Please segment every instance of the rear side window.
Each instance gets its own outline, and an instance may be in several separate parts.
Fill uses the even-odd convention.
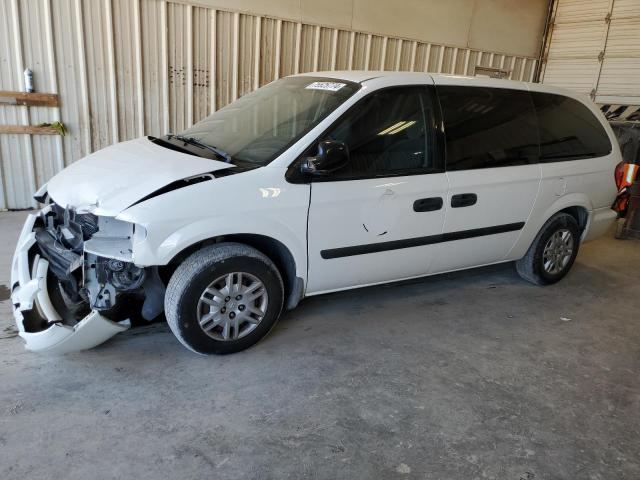
[[[454,86],[441,86],[437,88],[442,110],[446,137],[447,170],[461,170],[512,166],[536,163],[538,155],[538,139],[535,113],[529,92],[518,90],[478,87]]]
[[[577,100],[559,95],[545,93],[531,92],[532,97],[538,117],[540,137],[540,162],[554,162],[566,160],[599,157],[609,154],[612,148],[607,134],[599,120],[587,107]]]

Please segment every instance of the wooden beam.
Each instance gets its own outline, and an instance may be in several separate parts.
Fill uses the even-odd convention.
[[[31,93],[12,91],[0,91],[0,104],[14,105],[33,106],[54,107],[58,106],[58,95],[49,93]]]
[[[42,127],[30,125],[0,125],[0,134],[18,134],[41,135],[60,135],[60,132],[54,128],[50,127]]]

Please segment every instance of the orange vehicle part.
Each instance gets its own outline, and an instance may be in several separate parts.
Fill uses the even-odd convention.
[[[618,194],[614,203],[613,208],[618,212],[621,217],[625,216],[628,207],[629,197],[629,188],[636,180],[640,167],[639,165],[628,163],[620,163],[616,169],[615,174],[615,178],[618,189]]]
[[[635,164],[624,163],[623,166],[621,184],[617,185],[619,189],[631,186],[634,182],[636,178],[640,166]]]

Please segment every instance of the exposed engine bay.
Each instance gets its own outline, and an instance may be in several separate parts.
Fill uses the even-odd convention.
[[[37,215],[33,216],[31,231],[22,233],[13,268],[18,281],[14,283],[13,302],[22,317],[18,322],[25,334],[36,334],[46,331],[54,325],[76,328],[84,321],[98,318],[127,329],[132,316],[150,321],[162,313],[165,288],[156,267],[138,267],[133,260],[133,238],[145,236],[144,228],[115,218],[83,213],[51,203]],[[24,279],[24,266],[19,263],[27,263],[27,279]],[[23,260],[18,254],[22,248]]]

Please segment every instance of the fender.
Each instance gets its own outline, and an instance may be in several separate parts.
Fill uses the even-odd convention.
[[[198,243],[215,237],[246,234],[251,235],[261,235],[278,241],[288,248],[294,258],[297,268],[297,275],[302,278],[306,278],[306,268],[301,271],[301,266],[306,266],[305,244],[300,242],[287,225],[253,219],[250,223],[251,228],[247,228],[245,221],[242,225],[226,221],[224,225],[214,226],[210,220],[206,219],[185,226],[168,236],[162,243],[158,245],[153,254],[145,252],[135,258],[142,262],[144,257],[158,265],[165,265],[181,252]]]
[[[558,198],[549,206],[543,210],[544,206],[536,206],[515,245],[507,256],[506,260],[514,260],[522,258],[526,253],[534,239],[545,223],[555,214],[565,209],[572,207],[584,208],[591,217],[593,210],[593,206],[588,196],[584,193],[577,193],[570,193]]]
[[[277,240],[288,248],[296,263],[297,276],[306,280],[306,242],[307,214],[310,191],[309,185],[299,185],[287,184],[284,179],[284,170],[277,168],[261,168],[196,184],[163,194],[134,205],[119,214],[116,218],[143,226],[147,233],[133,243],[133,259],[137,266],[159,266],[168,264],[177,254],[191,246],[205,240],[225,235],[248,234],[259,235]]]
[[[592,203],[588,196],[584,193],[570,193],[559,198],[545,211],[537,217],[537,225],[536,232],[538,232],[547,220],[557,213],[570,207],[577,207],[584,208],[589,215],[592,212],[594,208]]]

